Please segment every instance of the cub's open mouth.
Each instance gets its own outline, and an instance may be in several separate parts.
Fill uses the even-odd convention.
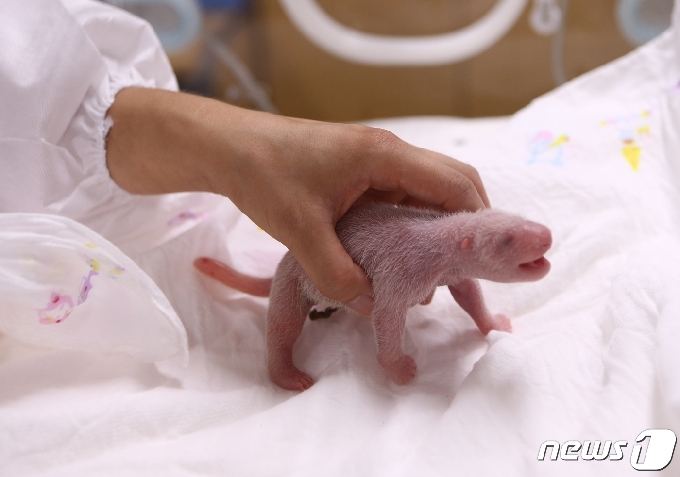
[[[544,266],[549,262],[543,256],[533,261],[521,264],[518,266],[521,268],[530,270],[540,268]]]

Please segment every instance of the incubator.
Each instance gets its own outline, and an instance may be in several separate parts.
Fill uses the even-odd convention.
[[[185,88],[243,106],[316,119],[354,121],[393,116],[442,115],[470,117],[506,115],[516,112],[536,97],[573,78],[614,59],[659,35],[669,26],[672,0],[610,0],[584,3],[565,0],[528,0],[357,2],[319,0],[105,0],[146,18],[155,28]]]

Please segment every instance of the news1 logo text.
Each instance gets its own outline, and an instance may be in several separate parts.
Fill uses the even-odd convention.
[[[628,446],[628,441],[567,441],[562,444],[556,441],[549,440],[542,443],[539,449],[538,461],[552,460],[575,461],[581,460],[586,461],[623,461],[625,451]],[[668,466],[672,460],[677,440],[676,434],[672,430],[664,429],[649,429],[640,433],[635,440],[630,457],[630,463],[633,468],[640,471],[659,471]]]

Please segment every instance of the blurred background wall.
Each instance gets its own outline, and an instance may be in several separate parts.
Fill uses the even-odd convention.
[[[492,116],[512,114],[555,86],[551,65],[552,38],[537,35],[529,26],[527,9],[509,33],[490,49],[467,61],[446,66],[426,67],[379,67],[354,64],[332,56],[310,43],[288,20],[277,0],[253,0],[229,11],[207,9],[204,18],[205,25],[219,41],[227,45],[248,67],[280,113],[293,116],[332,121],[356,121],[370,118],[415,115]],[[466,25],[481,17],[494,4],[493,0],[318,0],[319,5],[337,20],[358,30],[381,34],[418,35],[448,32]],[[566,77],[573,78],[625,54],[633,48],[620,31],[615,19],[617,0],[570,0],[567,11],[564,61]],[[229,69],[216,63],[201,39],[181,52],[171,54],[171,60],[184,89],[211,95],[245,107],[254,106]]]

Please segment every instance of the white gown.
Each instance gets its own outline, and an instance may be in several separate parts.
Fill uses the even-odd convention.
[[[151,197],[134,196],[120,189],[109,176],[105,159],[105,137],[111,122],[105,116],[118,91],[125,87],[138,86],[178,90],[178,86],[168,60],[149,24],[117,8],[91,0],[2,0],[0,10],[0,216],[0,331],[33,345],[109,351],[124,351],[146,361],[156,361],[177,355],[186,360],[186,332],[174,311],[154,282],[125,255],[144,252],[197,225],[219,198],[206,194],[179,194]],[[144,309],[149,321],[134,318]],[[160,341],[139,338],[160,335]]]

